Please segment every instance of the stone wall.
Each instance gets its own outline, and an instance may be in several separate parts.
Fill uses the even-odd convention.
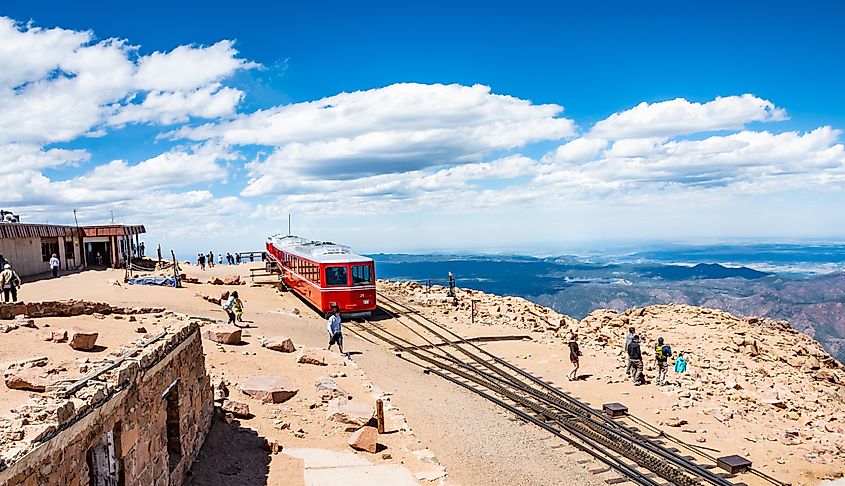
[[[163,333],[140,342],[111,365],[93,373],[96,377],[75,389],[64,388],[49,391],[16,410],[14,416],[0,421],[0,484],[7,486],[63,485],[80,486],[92,484],[137,485],[180,485],[200,449],[210,426],[213,409],[211,386],[205,369],[198,323],[183,318]],[[99,473],[103,482],[91,481]]]
[[[158,313],[164,312],[164,308],[142,307],[117,307],[104,303],[75,300],[65,300],[61,301],[48,301],[27,303],[23,302],[15,303],[0,303],[0,319],[13,319],[19,315],[25,315],[32,318],[55,317],[67,317],[72,316],[100,314],[104,315],[115,314],[130,315],[135,314]]]

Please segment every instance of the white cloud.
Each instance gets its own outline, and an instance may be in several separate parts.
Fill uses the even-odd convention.
[[[208,47],[180,46],[166,54],[158,52],[136,59],[137,48],[117,39],[106,39],[93,44],[91,33],[23,26],[7,18],[0,17],[0,143],[42,144],[69,141],[87,133],[101,134],[105,122],[111,118],[112,123],[153,122],[165,124],[184,121],[193,116],[211,118],[231,115],[244,94],[238,90],[221,86],[220,80],[241,69],[249,69],[258,66],[239,58],[230,41],[222,41]],[[142,102],[132,103],[135,98],[143,98]]]
[[[472,86],[404,83],[376,89],[341,94],[316,101],[287,105],[240,116],[231,121],[178,130],[173,135],[197,140],[216,139],[224,143],[242,145],[263,145],[277,147],[272,154],[249,165],[252,179],[243,194],[249,196],[273,194],[285,189],[288,179],[295,177],[317,180],[329,174],[336,179],[352,179],[388,173],[399,173],[452,164],[479,162],[494,151],[505,151],[543,140],[557,140],[574,135],[574,125],[571,120],[559,117],[563,108],[557,105],[534,105],[526,100],[491,93],[490,87],[479,85]]]
[[[126,105],[110,118],[108,123],[112,125],[123,125],[128,123],[151,122],[161,124],[170,124],[188,121],[190,116],[208,119],[212,119],[232,116],[239,102],[243,99],[244,93],[240,90],[228,87],[223,87],[218,83],[214,83],[191,91],[166,92],[158,91],[148,93],[141,103],[131,104]]]
[[[234,49],[232,41],[224,40],[207,47],[180,46],[167,53],[157,52],[141,57],[138,62],[139,66],[135,79],[138,89],[149,91],[189,91],[218,81],[232,74],[238,70],[256,68],[258,64],[237,58],[238,51]]]
[[[705,103],[690,102],[682,98],[649,104],[644,102],[626,111],[614,114],[594,125],[590,133],[592,137],[613,139],[636,138],[669,137],[709,131],[740,129],[752,122],[777,121],[786,119],[786,112],[772,103],[749,94],[739,96],[718,97],[712,101]]]

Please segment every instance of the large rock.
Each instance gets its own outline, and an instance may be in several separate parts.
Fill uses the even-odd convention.
[[[298,357],[297,362],[301,364],[310,364],[320,366],[325,366],[327,365],[325,357],[323,353],[319,350],[315,348],[304,348]]]
[[[250,412],[248,404],[236,401],[224,400],[222,404],[221,409],[225,412],[232,413],[235,417],[244,418],[250,418]]]
[[[370,426],[364,426],[353,433],[348,440],[348,444],[354,449],[359,450],[366,451],[370,453],[377,453],[377,444],[378,432],[376,427]]]
[[[8,369],[4,373],[4,380],[7,387],[11,389],[17,389],[41,392],[45,391],[47,386],[53,383],[48,378],[43,369],[17,367]]]
[[[223,344],[238,344],[241,342],[242,332],[240,328],[232,325],[216,325],[203,330],[202,337],[209,340]]]
[[[273,376],[256,376],[245,381],[239,385],[239,389],[244,393],[266,403],[281,403],[286,401],[293,397],[299,391],[297,389],[281,378]]]
[[[326,376],[320,376],[315,382],[315,388],[322,393],[323,399],[327,401],[332,398],[345,396],[348,394],[333,380]]]
[[[327,419],[334,421],[354,425],[363,426],[371,419],[374,413],[373,407],[369,405],[350,401],[344,398],[336,398],[328,401]]]
[[[238,275],[230,275],[225,277],[224,276],[223,282],[224,284],[229,285],[240,285],[241,281],[240,276]]]
[[[272,350],[288,353],[296,352],[296,348],[293,342],[290,338],[278,337],[272,337],[261,340],[261,344],[262,346]]]
[[[82,350],[87,351],[91,350],[95,347],[98,336],[98,332],[91,332],[79,330],[72,330],[69,335],[68,342],[71,347],[76,350]]]

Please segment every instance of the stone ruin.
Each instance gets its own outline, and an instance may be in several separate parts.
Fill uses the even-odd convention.
[[[77,381],[58,383],[33,396],[25,405],[12,409],[12,415],[0,418],[0,485],[181,484],[204,441],[213,415],[212,389],[204,364],[199,322],[177,314],[161,333],[143,337],[120,354],[92,367],[92,371]],[[8,316],[12,312],[26,312],[29,316],[52,315],[75,315],[93,313],[136,313],[141,310],[115,308],[102,304],[70,301],[62,304],[46,303],[2,307],[2,316]]]

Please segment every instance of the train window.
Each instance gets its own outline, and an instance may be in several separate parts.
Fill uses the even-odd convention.
[[[333,266],[329,267],[326,267],[326,286],[343,286],[347,285],[347,271],[346,267],[340,266]]]
[[[369,265],[361,265],[357,266],[352,266],[352,285],[358,285],[371,284],[372,280],[371,273]]]

